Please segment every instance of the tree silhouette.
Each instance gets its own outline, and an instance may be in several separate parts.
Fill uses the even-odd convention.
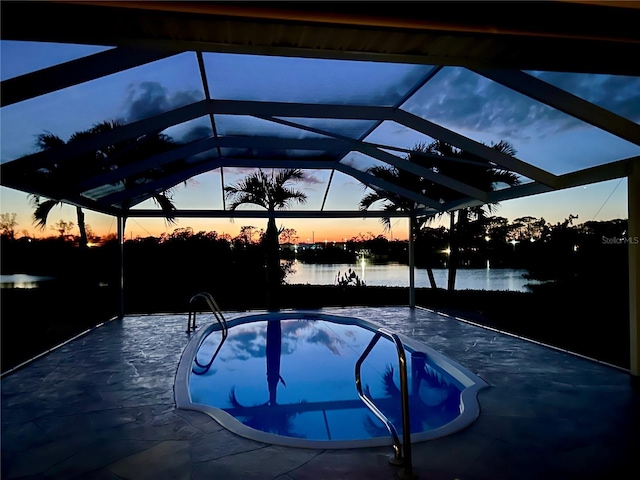
[[[7,236],[11,240],[15,240],[15,227],[19,224],[16,220],[17,213],[2,213],[0,216],[0,231],[3,236]]]
[[[233,211],[243,204],[254,204],[266,209],[270,214],[266,231],[263,238],[266,254],[267,306],[269,310],[277,310],[279,306],[278,294],[280,285],[283,279],[279,258],[279,236],[280,232],[276,226],[275,215],[275,210],[285,208],[295,202],[306,203],[307,197],[305,193],[289,188],[286,184],[303,179],[303,172],[299,169],[287,169],[268,175],[261,170],[249,175],[234,185],[224,188],[226,196],[229,201],[229,209]]]
[[[122,166],[138,159],[165,152],[175,148],[175,144],[170,137],[158,132],[153,132],[142,137],[111,144],[68,159],[40,171],[43,179],[63,186],[72,185],[81,179],[102,173],[110,169],[113,165]],[[36,145],[41,151],[54,149],[69,143],[73,143],[99,133],[114,130],[122,125],[116,121],[103,121],[86,130],[73,133],[67,142],[48,131],[37,136]],[[33,218],[35,225],[42,230],[46,227],[49,214],[54,207],[61,204],[60,200],[33,195],[29,195],[29,201],[34,209]],[[166,221],[173,224],[175,220],[174,212],[175,208],[171,198],[171,189],[155,193],[152,198],[165,214]],[[80,234],[79,246],[84,249],[89,245],[83,209],[76,205],[77,222]],[[148,174],[129,176],[122,180],[125,190],[148,178]]]
[[[418,144],[413,151],[415,155],[428,154],[423,158],[428,167],[443,175],[457,180],[486,192],[494,191],[498,185],[504,184],[514,186],[520,183],[518,175],[510,171],[496,167],[493,163],[479,156],[444,142],[437,140],[429,144]],[[455,290],[455,282],[459,251],[459,237],[455,232],[467,229],[469,222],[474,219],[479,222],[486,222],[489,215],[494,213],[499,203],[491,203],[480,206],[469,207],[458,210],[458,219],[455,221],[455,212],[450,212],[450,251],[448,284],[447,289],[451,291]],[[448,188],[434,182],[429,182],[426,191],[427,196],[444,200],[445,202],[459,199],[465,197],[461,193]],[[505,155],[515,156],[516,152],[513,146],[507,142],[502,140],[497,143],[492,143],[491,148]]]
[[[406,156],[406,161],[417,164],[442,175],[459,181],[484,191],[493,191],[499,183],[511,186],[519,184],[518,176],[512,172],[498,168],[492,163],[483,158],[442,141],[437,140],[428,144],[420,143]],[[464,198],[464,194],[444,186],[436,182],[395,167],[374,166],[367,171],[372,175],[417,193],[445,202]],[[414,234],[420,228],[443,214],[436,216],[416,218],[413,214],[419,205],[414,201],[388,191],[377,189],[361,198],[360,207],[364,211],[375,203],[382,202],[384,211],[408,211],[413,221],[410,231]],[[458,253],[458,241],[455,231],[464,227],[474,217],[481,221],[487,218],[487,213],[492,213],[497,203],[474,207],[469,207],[458,210],[458,221],[453,220],[455,212],[451,212],[450,233],[450,253],[448,290],[454,290]],[[501,141],[495,144],[490,147],[509,156],[515,155],[515,149],[507,142]],[[428,263],[427,270],[432,288],[437,288],[431,268]],[[386,229],[390,229],[390,218],[381,218]]]
[[[367,193],[360,201],[359,206],[360,210],[367,210],[376,203],[382,203],[382,209],[389,212],[400,211],[409,212],[410,226],[410,234],[414,238],[422,223],[426,222],[425,217],[417,218],[414,212],[419,206],[415,201],[393,192],[376,188],[373,192]],[[411,191],[424,194],[426,189],[429,185],[424,178],[399,168],[382,166],[373,166],[366,171],[380,179],[394,184]],[[406,161],[424,165],[425,157],[411,153],[406,157]],[[437,287],[430,262],[427,262],[426,267],[431,287],[435,289]],[[391,230],[391,222],[390,217],[381,217],[385,231]]]

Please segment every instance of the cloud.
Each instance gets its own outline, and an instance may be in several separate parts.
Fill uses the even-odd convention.
[[[147,81],[136,84],[130,84],[127,89],[127,94],[124,105],[125,114],[124,116],[127,123],[136,121],[192,103],[203,99],[202,93],[196,90],[184,91],[179,91],[172,94],[158,82],[150,81]]]
[[[323,185],[327,183],[327,180],[318,178],[317,174],[314,172],[310,170],[307,170],[303,171],[304,175],[303,179],[299,182],[301,183],[309,185]]]
[[[554,72],[532,72],[532,74],[540,79],[576,95],[586,100],[609,110],[635,122],[640,121],[640,78],[624,76],[606,75],[583,75]]]
[[[258,327],[253,328],[249,326],[242,329],[229,341],[229,343],[236,357],[245,360],[252,358],[258,358],[265,357],[266,353],[266,348],[262,338],[264,338],[264,331],[257,328]]]
[[[180,143],[188,143],[206,138],[212,136],[212,131],[210,126],[206,125],[198,125],[191,128],[185,132],[173,139]]]
[[[225,167],[225,173],[227,176],[228,182],[234,183],[236,181],[241,180],[244,176],[252,174],[257,172],[259,168],[255,167]],[[300,180],[294,180],[289,186],[295,189],[296,184],[300,185],[301,184],[309,186],[318,185],[325,185],[328,181],[318,177],[323,173],[317,173],[310,170],[303,170],[304,177]],[[277,173],[278,169],[266,168],[262,170],[267,174],[271,174],[271,170]]]
[[[527,128],[562,118],[564,114],[516,93],[498,84],[460,67],[440,72],[419,94],[421,99],[419,110],[421,115],[432,121],[457,128],[495,133],[500,138],[525,138]]]
[[[335,355],[341,355],[341,350],[344,346],[345,342],[335,335],[330,334],[325,330],[317,329],[313,334],[308,337],[307,341],[310,343],[316,344],[324,346],[331,352]]]
[[[534,136],[538,138],[551,134],[573,129],[584,125],[581,121],[463,68],[448,68],[441,72],[409,101],[404,108],[429,120],[455,130],[460,128],[496,134],[496,138],[528,140]],[[538,78],[635,121],[640,120],[640,79],[600,75],[583,75],[549,72],[535,74]]]

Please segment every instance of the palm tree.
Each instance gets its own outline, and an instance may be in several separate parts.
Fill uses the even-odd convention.
[[[494,164],[479,156],[453,146],[445,142],[437,140],[429,144],[418,144],[414,150],[417,155],[428,153],[427,160],[430,168],[446,176],[457,180],[486,192],[494,191],[498,185],[516,186],[520,183],[518,175],[508,170],[496,168]],[[489,203],[484,205],[459,209],[456,222],[455,217],[455,211],[450,212],[450,239],[449,270],[447,290],[451,292],[455,290],[455,284],[459,247],[459,237],[458,232],[466,228],[471,221],[486,222],[489,215],[493,214],[499,203]],[[427,196],[444,200],[445,202],[463,198],[463,194],[432,182],[427,188]],[[509,142],[502,140],[497,143],[492,143],[491,148],[505,155],[515,156],[516,150]]]
[[[276,209],[286,208],[294,202],[305,203],[307,198],[305,193],[289,188],[286,183],[303,179],[303,172],[299,169],[284,169],[275,174],[268,175],[261,170],[249,175],[234,185],[225,187],[224,191],[229,202],[229,209],[233,211],[243,204],[253,204],[264,208],[270,213],[267,228],[263,240],[266,252],[266,261],[267,299],[269,309],[277,309],[279,287],[282,280],[282,276],[279,259],[279,236],[280,232],[276,226],[274,213]]]
[[[120,165],[155,154],[162,153],[175,148],[173,141],[166,135],[154,132],[140,139],[136,139],[109,145],[76,157],[56,165],[43,172],[47,179],[72,184],[77,180],[92,175],[96,175],[104,171],[108,162],[116,162]],[[67,142],[48,131],[37,136],[36,145],[41,151],[57,148],[67,143],[71,143],[98,133],[112,130],[121,126],[117,121],[105,121],[96,124],[90,129],[73,133]],[[41,229],[45,229],[50,211],[56,206],[62,204],[59,200],[46,198],[36,195],[29,195],[29,201],[34,209],[33,218],[35,225]],[[154,194],[152,198],[163,211],[167,222],[174,223],[175,219],[174,213],[175,207],[171,199],[171,189]],[[76,206],[77,221],[80,234],[79,246],[84,249],[88,246],[88,241],[84,213],[81,207]],[[143,177],[129,177],[123,180],[125,188],[135,185]]]
[[[410,226],[410,241],[412,241],[421,226],[427,220],[423,218],[416,218],[415,211],[419,206],[415,201],[393,192],[376,188],[361,199],[358,207],[362,210],[367,210],[376,203],[381,202],[383,210],[388,212],[401,211],[409,212]],[[380,179],[402,187],[407,190],[424,194],[426,189],[429,185],[425,179],[405,170],[394,167],[375,166],[366,170],[371,174]],[[432,289],[437,288],[431,265],[427,264],[426,269]],[[423,157],[411,154],[407,156],[406,161],[423,164]],[[390,231],[391,227],[390,217],[384,217],[380,219],[383,224],[385,232]]]
[[[73,161],[57,164],[43,173],[50,179],[63,178],[68,175],[72,175],[71,178],[75,178],[82,172],[95,165],[93,154],[89,153],[75,158]],[[51,210],[62,202],[54,199],[46,199],[38,195],[29,195],[29,202],[34,207],[33,218],[35,225],[42,230],[46,227],[48,216]],[[47,150],[56,148],[65,144],[65,141],[48,131],[37,136],[36,145],[40,150]],[[88,244],[84,214],[81,207],[76,206],[77,222],[80,234],[79,246],[83,249],[87,248]],[[82,137],[84,132],[76,132],[70,137],[69,142],[74,141]]]
[[[420,143],[407,155],[406,160],[420,165],[430,170],[484,191],[492,191],[501,183],[513,186],[519,183],[518,176],[512,172],[497,168],[485,159],[441,141],[437,140],[429,144]],[[404,188],[444,202],[463,198],[464,194],[443,186],[435,182],[398,168],[376,166],[368,170],[372,175],[400,186]],[[414,213],[418,205],[413,201],[391,192],[376,189],[373,193],[366,194],[360,202],[360,209],[365,210],[375,203],[382,200],[384,211],[408,211],[413,222],[410,230],[412,234],[437,217],[426,217],[415,219]],[[454,290],[458,248],[456,234],[455,212],[451,212],[450,232],[451,238],[449,266],[448,291]],[[459,209],[457,224],[458,228],[467,223],[474,217],[479,221],[486,219],[487,213],[492,213],[497,204],[490,204],[482,206]],[[490,146],[499,152],[512,156],[516,154],[515,150],[506,140]],[[427,264],[427,271],[432,289],[437,287],[431,268]],[[390,218],[382,218],[385,227],[390,228]]]

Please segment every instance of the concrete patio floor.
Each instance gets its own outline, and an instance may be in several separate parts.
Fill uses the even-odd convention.
[[[32,478],[123,479],[269,479],[278,480],[397,479],[398,469],[387,462],[392,448],[325,450],[290,448],[260,443],[231,434],[204,413],[175,409],[173,386],[179,359],[190,337],[185,333],[186,315],[152,315],[113,320],[1,379],[1,470],[3,479]],[[327,313],[354,316],[369,320],[424,342],[471,370],[491,385],[479,393],[481,413],[477,420],[464,430],[444,438],[413,445],[414,472],[421,479],[593,479],[630,478],[626,468],[636,469],[640,452],[640,387],[625,371],[424,310],[394,307],[376,308],[323,309]],[[228,313],[228,320],[242,313]]]

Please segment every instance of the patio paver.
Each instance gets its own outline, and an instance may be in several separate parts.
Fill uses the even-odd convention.
[[[391,448],[321,450],[285,447],[261,443],[231,434],[204,413],[175,409],[173,385],[178,363],[190,336],[185,333],[186,315],[129,316],[106,324],[1,379],[2,478],[153,479],[261,479],[296,480],[357,479],[375,480],[397,478],[397,469],[387,462]],[[322,312],[360,317],[381,324],[426,343],[476,373],[492,386],[480,392],[481,416],[469,427],[448,437],[413,445],[414,469],[420,479],[606,479],[621,475],[640,456],[640,389],[628,372],[420,309],[391,307],[371,308],[326,309]],[[227,313],[229,319],[242,313]]]

